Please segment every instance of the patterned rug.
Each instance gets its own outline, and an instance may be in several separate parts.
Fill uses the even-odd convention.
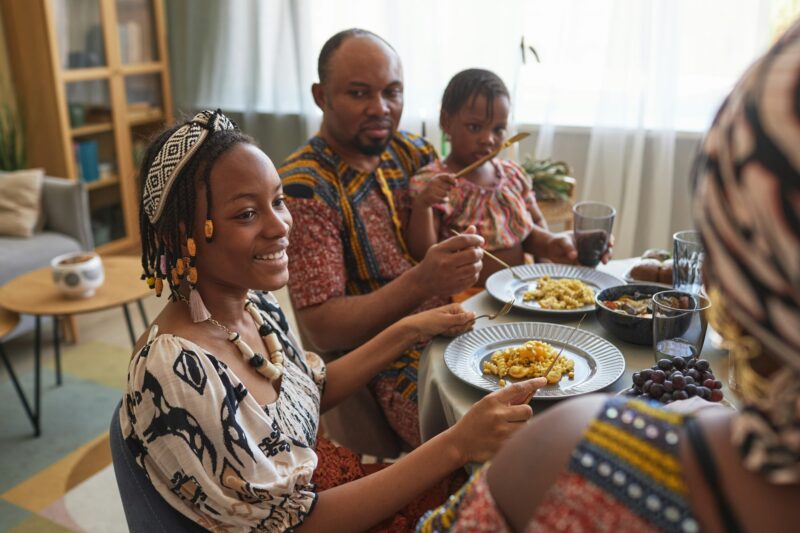
[[[103,532],[128,531],[112,468],[108,436],[108,427],[113,409],[120,400],[125,380],[131,349],[97,342],[88,342],[65,350],[62,355],[63,385],[57,388],[52,367],[44,367],[42,374],[42,435],[38,438],[32,437],[32,429],[7,374],[0,378],[0,510],[0,531],[27,532],[72,531]],[[27,372],[19,376],[30,398],[33,390],[33,372]]]

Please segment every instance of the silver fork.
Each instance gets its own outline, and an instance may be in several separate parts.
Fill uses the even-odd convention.
[[[515,302],[515,298],[512,298],[510,301],[506,302],[499,312],[492,313],[490,314],[486,314],[480,315],[475,318],[476,321],[482,318],[487,318],[488,320],[492,320],[500,316],[507,315],[511,310]]]

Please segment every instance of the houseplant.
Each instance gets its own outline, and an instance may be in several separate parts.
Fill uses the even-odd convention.
[[[571,198],[575,185],[575,180],[570,176],[571,170],[568,164],[562,161],[554,162],[548,159],[536,160],[529,156],[524,159],[522,166],[531,179],[531,185],[538,200],[558,200],[567,201]]]
[[[14,108],[7,101],[0,101],[0,170],[5,171],[19,170],[25,168],[24,139],[22,124]]]

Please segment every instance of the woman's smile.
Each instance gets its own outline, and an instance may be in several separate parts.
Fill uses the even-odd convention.
[[[288,257],[284,248],[279,249],[281,250],[258,254],[253,257],[255,261],[269,267],[278,268],[285,268],[288,264]]]

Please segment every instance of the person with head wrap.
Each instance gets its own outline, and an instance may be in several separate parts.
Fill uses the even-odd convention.
[[[706,248],[705,280],[712,303],[711,323],[722,336],[730,354],[732,387],[740,402],[740,409],[703,409],[687,415],[665,407],[626,398],[596,395],[561,403],[539,415],[502,448],[490,465],[480,470],[447,504],[427,514],[418,525],[418,531],[671,531],[793,531],[800,525],[800,248],[800,22],[796,24],[746,72],[721,107],[705,139],[694,169],[694,217]]]

